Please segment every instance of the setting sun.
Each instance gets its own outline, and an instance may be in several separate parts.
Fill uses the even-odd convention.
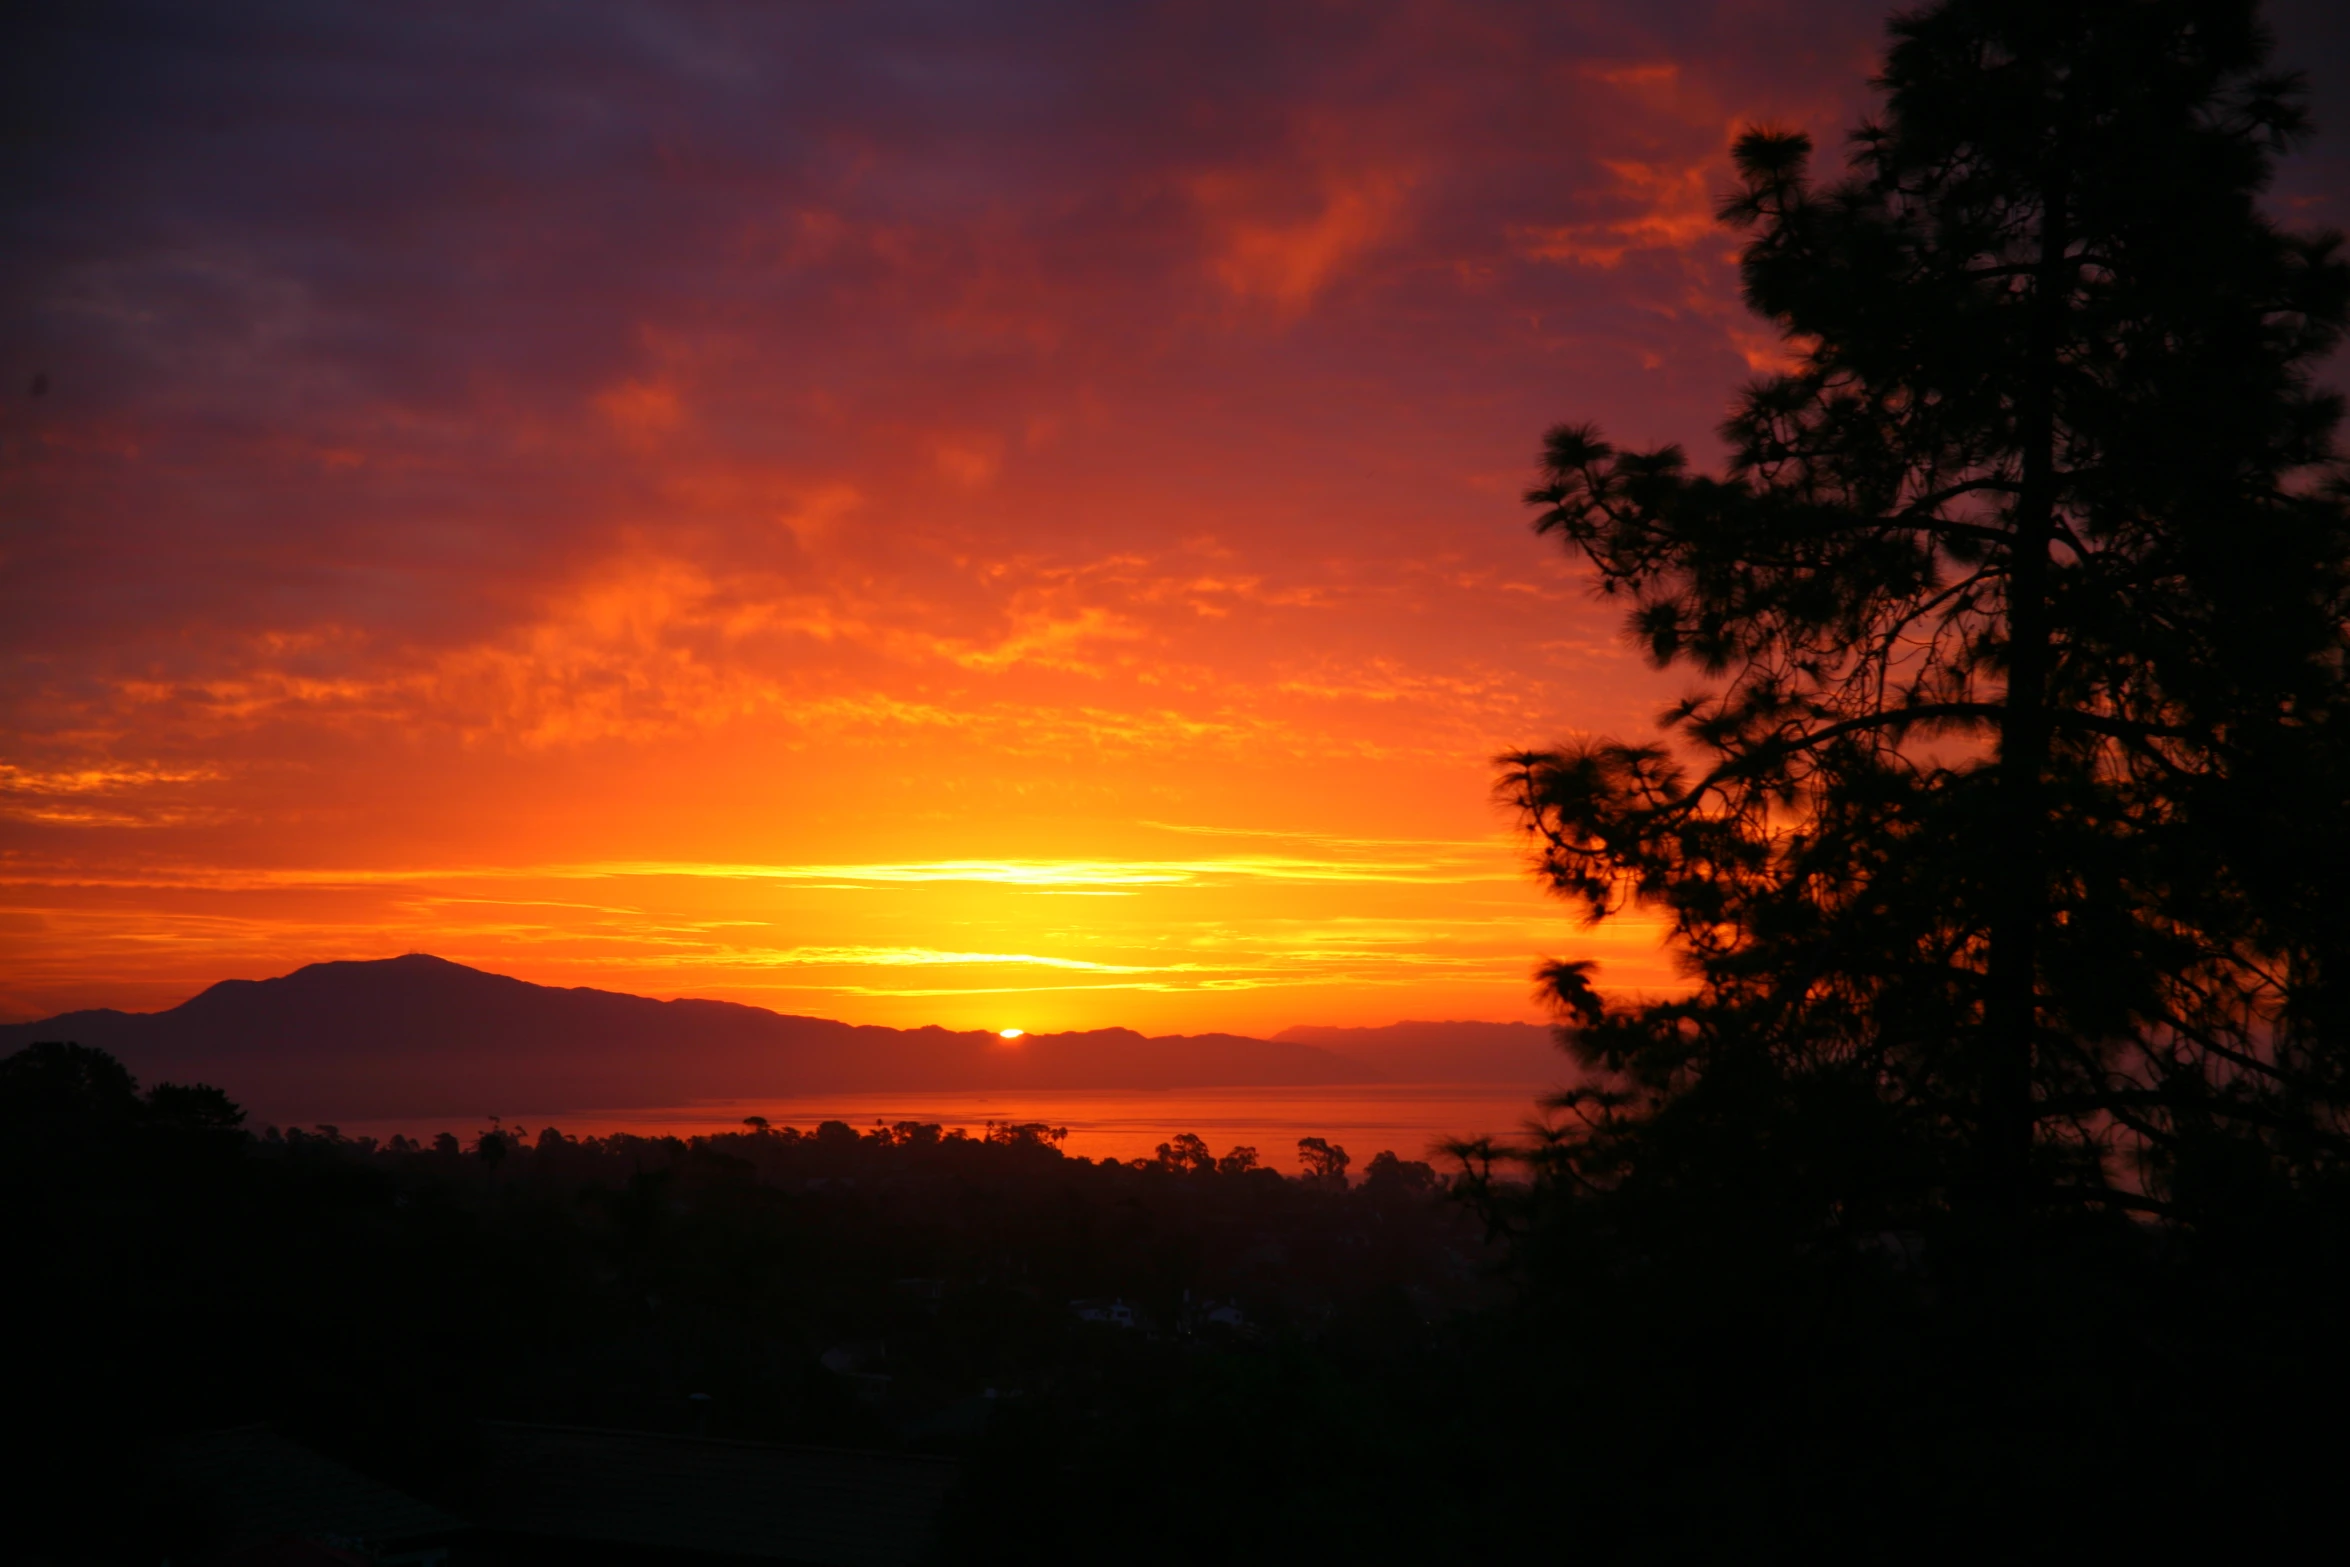
[[[1025,1036],[1025,1031],[1018,1028],[1007,1028],[999,1031],[999,1037],[1007,1041],[1015,1041]]]

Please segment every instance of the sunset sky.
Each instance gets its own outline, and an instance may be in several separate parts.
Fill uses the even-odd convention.
[[[0,218],[0,1017],[170,1005],[216,979],[419,950],[541,982],[734,999],[861,1022],[1177,1031],[1539,1015],[1528,972],[1543,954],[1597,956],[1616,987],[1673,983],[1646,927],[1580,931],[1535,888],[1491,788],[1495,752],[1591,731],[1642,733],[1682,679],[1647,671],[1518,501],[1547,423],[1594,418],[1623,441],[1683,440],[1708,464],[1727,400],[1779,350],[1736,300],[1732,239],[1710,221],[1737,129],[1761,119],[1811,128],[1831,150],[1864,107],[1886,7],[1871,3],[1104,5],[284,4],[48,8],[55,31],[6,35]],[[2350,23],[2314,2],[2276,10],[2284,63],[2310,71],[2326,139],[2289,166],[2274,200],[2304,223],[2350,223]]]

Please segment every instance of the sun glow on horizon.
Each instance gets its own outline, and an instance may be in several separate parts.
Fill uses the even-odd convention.
[[[999,1037],[1008,1042],[1017,1041],[1025,1036],[1025,1030],[1018,1028],[1006,1028],[999,1031]]]

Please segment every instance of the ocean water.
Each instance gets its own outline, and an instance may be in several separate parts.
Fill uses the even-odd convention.
[[[1537,1101],[1553,1084],[1381,1084],[1315,1088],[1225,1088],[1146,1091],[1058,1091],[846,1094],[731,1100],[557,1115],[517,1114],[503,1123],[533,1138],[549,1123],[574,1136],[626,1133],[686,1136],[740,1130],[744,1116],[763,1115],[771,1124],[811,1130],[823,1120],[839,1120],[859,1129],[904,1121],[928,1122],[981,1135],[989,1123],[1043,1122],[1068,1131],[1063,1152],[1095,1159],[1144,1157],[1176,1133],[1196,1133],[1220,1156],[1234,1146],[1254,1146],[1263,1165],[1286,1172],[1294,1170],[1297,1139],[1317,1135],[1347,1149],[1358,1171],[1376,1151],[1391,1150],[1405,1159],[1432,1158],[1434,1145],[1448,1138],[1484,1135],[1514,1139],[1539,1112]],[[417,1120],[342,1124],[344,1135],[429,1137],[445,1129],[469,1140],[488,1125]]]

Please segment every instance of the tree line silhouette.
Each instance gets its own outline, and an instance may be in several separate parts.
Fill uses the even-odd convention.
[[[1454,1317],[1493,1297],[1486,1237],[1427,1163],[1383,1151],[1350,1183],[1346,1150],[1314,1137],[1294,1178],[1184,1133],[1131,1162],[1065,1156],[1047,1123],[778,1127],[752,1116],[738,1132],[682,1139],[491,1125],[472,1137],[353,1139],[330,1127],[251,1130],[219,1089],[137,1084],[102,1051],[43,1043],[0,1061],[0,1172],[20,1316],[15,1392],[48,1435],[31,1464],[32,1538],[58,1559],[143,1560],[201,1555],[201,1529],[143,1486],[141,1465],[177,1433],[259,1420],[466,1516],[480,1418],[962,1454],[975,1473],[949,1531],[956,1556],[1087,1540],[1165,1511],[1187,1477],[1211,1493],[1168,1536],[1197,1546],[1251,1528],[1268,1475],[1339,1464],[1358,1440],[1312,1400],[1255,1402],[1283,1378],[1303,1376],[1330,1397],[1438,1350]],[[1251,1406],[1246,1429],[1205,1436],[1171,1402],[1225,1397]],[[1228,1496],[1200,1476],[1238,1467],[1256,1478]]]

